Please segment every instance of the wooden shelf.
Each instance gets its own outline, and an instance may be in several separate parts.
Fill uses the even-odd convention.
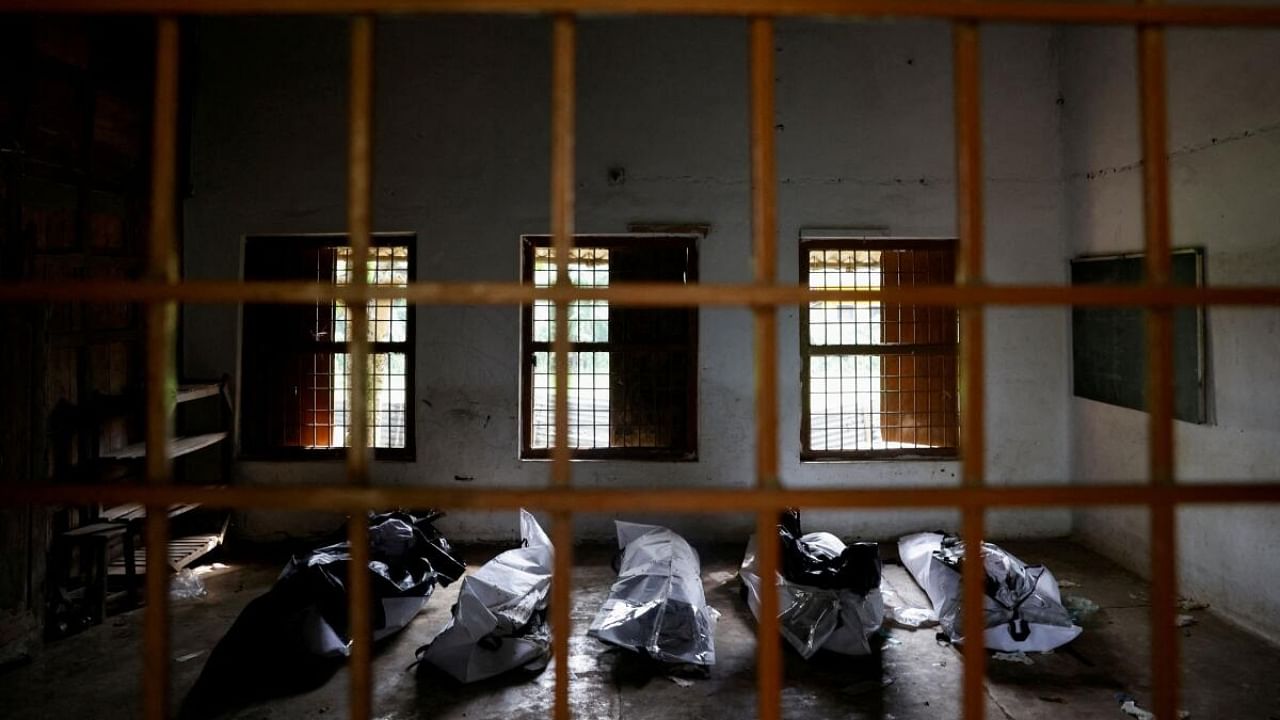
[[[176,397],[176,403],[180,404],[218,395],[221,391],[221,383],[196,383],[179,385]]]
[[[147,513],[144,505],[137,503],[130,503],[122,505],[114,506],[103,509],[101,517],[109,522],[124,523],[145,519]],[[198,504],[183,503],[170,505],[167,510],[170,518],[179,516],[198,508]]]
[[[63,537],[73,538],[87,537],[93,535],[100,535],[104,537],[116,537],[124,534],[126,527],[115,523],[108,522],[104,523],[96,523],[79,527],[63,533]]]
[[[227,439],[228,432],[217,432],[190,436],[173,438],[170,442],[166,453],[169,458],[177,458],[216,444]],[[146,453],[146,443],[133,444],[111,451],[102,453],[100,457],[109,460],[138,460],[145,459]]]
[[[181,570],[220,545],[222,537],[219,533],[211,533],[172,538],[168,545],[168,566],[175,571]],[[107,571],[110,576],[122,576],[127,574],[125,558],[115,558],[108,566]],[[135,572],[139,575],[144,575],[147,569],[145,548],[139,548],[135,555]]]

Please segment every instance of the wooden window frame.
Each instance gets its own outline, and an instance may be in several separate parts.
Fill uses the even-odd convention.
[[[407,304],[406,339],[402,342],[367,342],[369,356],[384,352],[402,352],[406,355],[405,408],[405,446],[401,448],[370,448],[372,457],[375,461],[415,462],[417,458],[416,423],[416,304],[411,302]],[[237,459],[247,461],[284,462],[342,462],[347,455],[347,447],[310,448],[279,445],[246,451],[243,439],[244,424],[242,420],[238,426]],[[289,242],[298,248],[351,247],[350,239],[347,233],[326,233],[312,234],[299,233],[295,234],[257,234],[244,237],[245,257],[251,242]],[[408,247],[408,283],[416,282],[417,234],[410,232],[387,232],[370,234],[369,248],[400,246]],[[330,349],[335,352],[346,352],[349,342],[315,343],[316,350]],[[242,313],[241,324],[240,375],[245,376],[244,318]],[[242,404],[240,412],[246,411]]]
[[[810,389],[811,383],[810,372],[811,358],[818,356],[857,356],[882,354],[885,347],[897,348],[897,354],[934,354],[945,351],[934,344],[814,346],[810,340],[809,304],[801,303],[799,308],[800,390],[801,399],[800,458],[801,462],[830,462],[876,460],[959,460],[959,425],[960,413],[957,408],[954,436],[958,440],[954,446],[931,448],[893,448],[858,450],[815,450],[811,448],[811,432],[812,422]],[[809,284],[809,252],[819,250],[936,250],[944,246],[955,254],[958,242],[951,238],[838,237],[800,238],[798,245],[799,284],[806,288]],[[944,352],[959,359],[961,341],[957,329],[957,342]],[[959,371],[952,377],[956,384],[952,391],[959,395]],[[819,351],[816,347],[829,348]]]
[[[698,458],[698,377],[699,313],[696,307],[686,308],[690,338],[687,392],[685,408],[686,428],[684,447],[632,447],[570,448],[571,460],[614,460],[680,462],[696,462]],[[533,337],[533,305],[525,304],[521,306],[520,341],[520,431],[519,456],[521,460],[552,460],[552,448],[535,448],[531,446],[533,431],[533,353],[542,351],[554,353],[553,342],[534,342]],[[638,242],[683,247],[687,253],[685,285],[699,283],[699,233],[658,233],[590,234],[574,235],[573,247],[612,249],[622,247],[634,247]],[[536,248],[553,246],[553,236],[542,234],[521,235],[521,283],[533,283],[534,253]],[[607,351],[622,344],[611,340],[597,343],[570,343],[570,352],[582,350]]]

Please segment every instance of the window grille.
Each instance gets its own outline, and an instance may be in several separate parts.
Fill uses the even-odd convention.
[[[158,15],[147,276],[140,282],[97,280],[78,283],[26,281],[0,285],[0,302],[140,302],[147,308],[146,486],[10,486],[0,499],[8,503],[143,502],[155,509],[177,501],[238,508],[261,506],[365,512],[370,507],[532,508],[552,511],[555,560],[551,610],[555,658],[555,718],[568,718],[573,512],[660,511],[754,512],[761,537],[771,533],[778,511],[787,506],[833,508],[960,507],[965,537],[982,537],[986,508],[1139,504],[1150,509],[1152,563],[1152,683],[1157,717],[1174,718],[1178,707],[1175,510],[1180,503],[1280,503],[1280,483],[1174,483],[1170,308],[1185,305],[1280,306],[1280,287],[1180,288],[1170,286],[1169,195],[1164,26],[1280,26],[1280,7],[992,0],[962,3],[925,0],[619,0],[605,4],[594,0],[496,0],[479,5],[460,0],[0,0],[0,12],[143,12]],[[367,341],[364,332],[367,301],[404,296],[410,304],[530,304],[541,298],[553,302],[559,314],[589,293],[617,307],[748,306],[754,312],[757,422],[755,487],[714,490],[689,488],[587,490],[572,488],[569,444],[554,443],[550,487],[540,490],[414,486],[368,488],[368,451],[361,443],[347,446],[348,485],[328,487],[180,487],[169,485],[170,461],[162,451],[171,435],[167,389],[174,384],[175,303],[266,302],[306,305],[333,300],[347,301],[352,323],[350,433],[365,435]],[[823,300],[899,302],[957,307],[961,326],[960,386],[964,398],[960,437],[963,484],[957,488],[799,490],[781,485],[777,462],[776,307],[815,301],[810,290],[776,281],[776,169],[774,157],[773,18],[796,15],[939,18],[953,22],[958,229],[957,281],[951,287],[825,292]],[[558,280],[550,289],[507,283],[410,282],[405,288],[377,288],[363,276],[370,236],[374,12],[551,12],[551,215]],[[573,240],[575,14],[588,12],[734,15],[748,18],[750,142],[755,282],[743,285],[618,284],[601,291],[567,286],[567,262]],[[175,222],[180,53],[178,13],[357,12],[351,23],[347,208],[353,272],[351,285],[308,282],[179,282]],[[1138,37],[1147,274],[1140,287],[1000,286],[984,282],[979,64],[979,22],[1133,24]],[[983,310],[984,306],[1106,305],[1147,308],[1150,483],[1142,486],[984,487]],[[148,572],[144,648],[144,717],[161,719],[169,713],[168,577]],[[778,563],[776,544],[760,545],[761,606],[758,648],[758,715],[771,720],[780,717],[781,663],[774,578]],[[360,571],[350,576],[350,717],[371,717],[371,632],[368,575]],[[983,719],[985,655],[982,643],[964,646],[963,718]],[[966,543],[963,624],[973,627],[982,623],[983,570],[976,543]],[[146,528],[147,566],[163,567],[167,554],[167,513],[150,512]],[[567,434],[567,365],[556,365],[556,439]],[[353,568],[367,564],[367,526],[349,522]],[[568,333],[557,331],[551,352],[568,359]]]

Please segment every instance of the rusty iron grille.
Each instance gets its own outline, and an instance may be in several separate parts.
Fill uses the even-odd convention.
[[[1280,7],[1175,5],[1017,0],[463,0],[0,0],[0,13],[145,13],[158,16],[147,274],[142,281],[23,282],[0,285],[0,302],[132,301],[146,305],[146,484],[133,486],[13,486],[1,499],[7,503],[142,502],[154,510],[179,501],[234,508],[263,507],[342,510],[356,515],[381,506],[506,509],[522,506],[551,511],[556,552],[552,598],[555,719],[570,717],[568,652],[573,513],[609,511],[754,512],[761,537],[772,533],[777,511],[788,505],[829,508],[960,507],[965,537],[982,537],[986,508],[1128,504],[1148,507],[1151,523],[1151,649],[1155,715],[1163,720],[1177,716],[1179,661],[1175,617],[1176,584],[1175,511],[1180,503],[1280,503],[1280,483],[1174,483],[1171,308],[1183,305],[1280,306],[1280,287],[1184,288],[1171,287],[1164,36],[1166,26],[1280,26]],[[167,389],[173,381],[177,303],[347,303],[349,327],[350,437],[367,436],[368,308],[400,297],[413,304],[529,304],[546,300],[564,318],[570,303],[603,299],[610,307],[740,305],[753,312],[756,414],[756,478],[752,488],[574,489],[571,480],[566,362],[556,362],[550,486],[534,490],[370,485],[366,444],[347,445],[347,484],[322,487],[180,487],[169,483],[171,463],[163,449],[173,433]],[[949,286],[814,291],[777,280],[773,41],[775,17],[808,16],[941,18],[953,23],[958,235],[956,280]],[[368,283],[375,15],[384,12],[544,13],[551,17],[551,211],[556,280],[546,287],[507,283],[412,282],[392,289]],[[606,288],[573,286],[569,269],[574,230],[575,16],[581,12],[735,16],[747,19],[753,283],[741,284],[612,283]],[[179,15],[232,14],[351,13],[347,207],[351,282],[184,282],[177,277],[175,218],[179,89]],[[982,145],[979,76],[981,22],[1046,22],[1132,25],[1137,33],[1147,279],[1141,287],[1008,286],[985,283],[983,269]],[[777,307],[821,300],[957,307],[960,325],[959,380],[962,403],[959,438],[963,483],[953,488],[797,490],[780,483],[777,450]],[[1146,308],[1149,415],[1149,483],[1113,486],[987,487],[984,482],[984,307],[996,305],[1108,305]],[[169,712],[168,579],[164,573],[147,573],[143,689],[145,718],[162,719]],[[758,716],[770,720],[780,717],[781,661],[774,580],[778,562],[776,543],[761,544],[762,609],[758,638]],[[372,708],[370,603],[367,573],[350,576],[350,717],[366,720]],[[964,647],[963,718],[984,718],[985,648],[971,642]],[[964,577],[964,625],[980,626],[983,588],[979,543],[967,544]],[[166,512],[149,512],[146,527],[147,565],[164,567],[169,533]],[[367,524],[351,522],[352,568],[368,564]],[[571,349],[567,323],[558,323],[550,353],[567,360]]]

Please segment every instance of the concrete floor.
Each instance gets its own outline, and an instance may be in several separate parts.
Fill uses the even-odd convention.
[[[1143,707],[1150,707],[1146,585],[1111,562],[1068,541],[1007,544],[1024,561],[1046,563],[1059,578],[1080,584],[1063,592],[1085,596],[1103,607],[1085,623],[1085,632],[1073,644],[1052,654],[1032,656],[1032,665],[992,660],[989,664],[987,716],[996,720],[1035,718],[1125,718],[1116,701],[1116,693],[1130,692]],[[626,654],[587,638],[584,632],[614,577],[606,552],[583,549],[576,570],[570,664],[574,713],[579,718],[709,718],[754,716],[754,623],[740,595],[735,574],[740,548],[700,548],[708,600],[722,613],[716,636],[718,661],[709,678],[679,685]],[[892,630],[879,657],[856,659],[820,654],[807,662],[787,649],[783,704],[785,717],[905,720],[957,717],[962,661],[956,649],[937,643],[933,630]],[[138,717],[142,612],[134,611],[51,646],[33,662],[0,674],[0,715],[10,718]],[[518,720],[549,717],[554,668],[534,678],[500,679],[464,687],[437,673],[409,671],[415,650],[445,624],[459,585],[436,592],[426,610],[403,633],[378,648],[375,661],[375,717],[385,720],[415,718]],[[1218,718],[1280,720],[1280,650],[1219,619],[1210,611],[1196,611],[1197,624],[1183,630],[1184,706],[1194,720]],[[205,577],[209,596],[173,604],[173,682],[175,707],[192,686],[211,649],[244,605],[271,585],[279,564],[243,564]],[[344,717],[348,676],[343,669],[315,691],[254,704],[227,716],[241,719]],[[900,565],[888,564],[884,576],[909,600],[923,605],[923,596]],[[466,555],[474,568],[494,551],[477,549]]]

